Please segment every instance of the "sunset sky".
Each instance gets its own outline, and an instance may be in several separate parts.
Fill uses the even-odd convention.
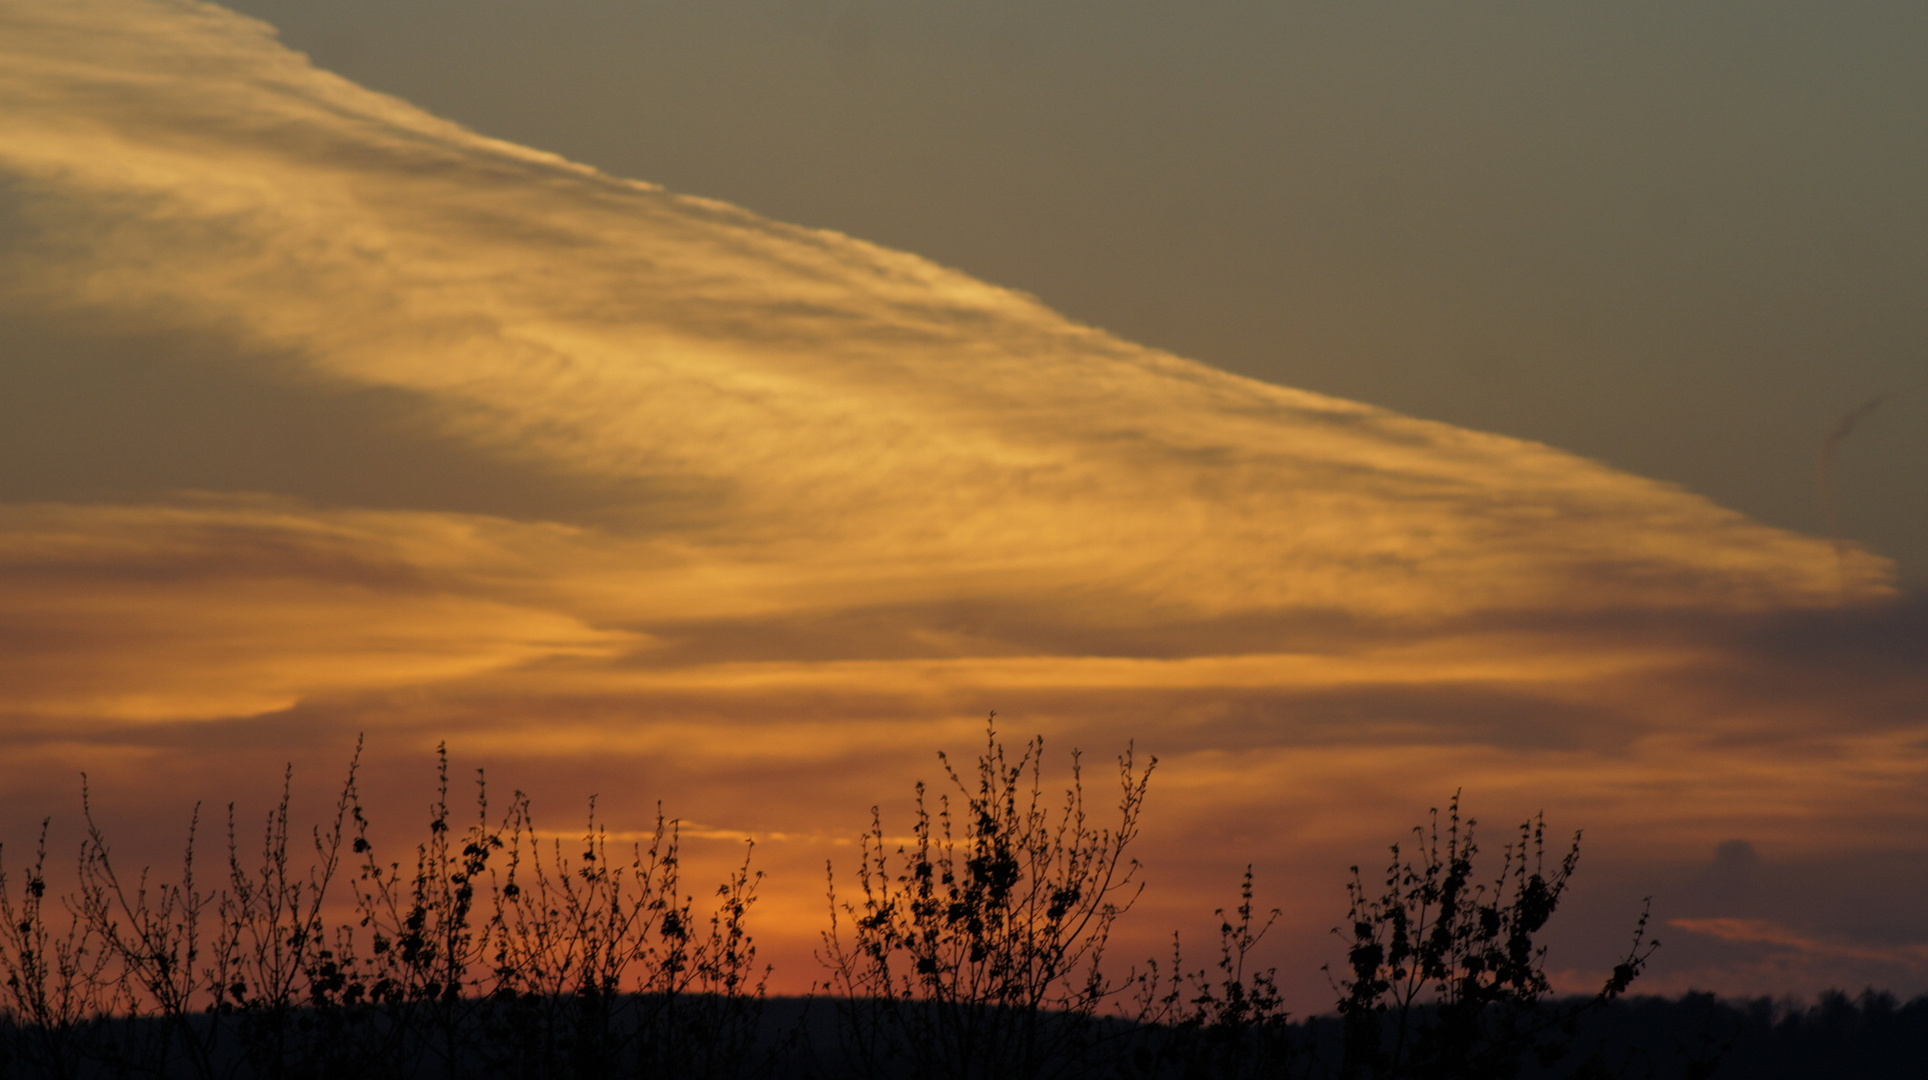
[[[1095,799],[1127,743],[1159,759],[1141,856],[1150,886],[1128,944],[1155,952],[1176,926],[1193,934],[1254,862],[1295,1006],[1319,1006],[1346,875],[1457,790],[1493,834],[1542,807],[1556,831],[1587,829],[1580,883],[1552,962],[1573,989],[1593,978],[1650,894],[1664,947],[1647,987],[1785,993],[1836,985],[1928,990],[1928,483],[1926,92],[1919,63],[1928,16],[1900,7],[1618,5],[1612,13],[1354,4],[1341,9],[1055,5],[242,3],[246,16],[187,0],[0,0],[0,739],[0,836],[11,854],[44,814],[72,826],[82,770],[126,850],[171,860],[193,801],[261,803],[292,759],[313,812],[364,732],[371,792],[399,824],[421,813],[438,741],[565,828],[592,794],[618,830],[645,829],[658,804],[686,822],[693,867],[714,872],[753,837],[766,880],[760,934],[786,991],[810,984],[827,860],[846,866],[873,804],[901,822],[912,782],[977,745],[990,710],[1013,739],[1044,733],[1054,769],[1081,746]]]

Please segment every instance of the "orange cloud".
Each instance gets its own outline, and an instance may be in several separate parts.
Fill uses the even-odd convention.
[[[301,701],[381,688],[431,684],[551,657],[608,655],[641,642],[637,636],[595,629],[568,615],[462,589],[455,583],[464,568],[488,556],[488,540],[445,519],[425,523],[412,514],[305,514],[257,501],[215,500],[198,507],[11,506],[0,509],[0,635],[13,644],[0,659],[8,694],[3,708],[24,721],[146,721],[256,715],[285,709]]]
[[[1919,968],[1928,963],[1928,945],[1910,945],[1883,949],[1871,948],[1835,941],[1825,941],[1799,933],[1769,920],[1741,918],[1676,918],[1668,921],[1668,926],[1734,943],[1760,945],[1823,957],[1870,961]]]

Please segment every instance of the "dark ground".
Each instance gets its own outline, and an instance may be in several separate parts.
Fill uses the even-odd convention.
[[[896,1056],[864,1052],[854,1034],[879,1014],[838,999],[772,998],[755,1007],[692,998],[674,1015],[655,1013],[659,1037],[642,1041],[620,1021],[603,1025],[586,1041],[575,1004],[547,1002],[486,1014],[469,1002],[457,1029],[430,1005],[412,1017],[325,1019],[301,1009],[282,1017],[282,1026],[201,1016],[170,1031],[161,1019],[83,1025],[65,1033],[0,1022],[0,1077],[39,1080],[44,1077],[398,1078],[589,1077],[762,1078],[922,1077],[940,1075]],[[1592,1009],[1562,1042],[1567,1052],[1546,1066],[1523,1054],[1518,1080],[1625,1078],[1636,1080],[1915,1080],[1928,1077],[1928,997],[1905,1002],[1883,993],[1829,994],[1812,1004],[1720,1000],[1704,994],[1677,999],[1634,997]],[[1314,1080],[1341,1077],[1342,1025],[1322,1016],[1264,1033],[1212,1034],[1108,1023],[1076,1038],[1077,1053],[1059,1056],[1034,1075],[1064,1078],[1273,1077]],[[1012,1074],[987,1059],[955,1074],[1002,1079]],[[1352,1077],[1468,1075],[1448,1064],[1444,1071],[1355,1072]]]

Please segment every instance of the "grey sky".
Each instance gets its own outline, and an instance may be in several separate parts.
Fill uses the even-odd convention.
[[[1815,467],[1829,431],[1860,403],[1890,395],[1842,444],[1833,466],[1841,532],[1901,561],[1905,581],[1928,583],[1928,213],[1928,10],[1912,4],[1626,3],[1602,6],[1088,2],[791,2],[238,0],[326,67],[492,134],[785,220],[838,229],[1030,291],[1073,317],[1240,373],[1554,444],[1699,491],[1775,525],[1824,531]]]

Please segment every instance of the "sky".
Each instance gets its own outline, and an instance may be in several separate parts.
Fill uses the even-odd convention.
[[[0,1],[0,639],[5,841],[76,807],[79,773],[129,850],[166,858],[192,803],[271,798],[286,760],[320,798],[365,733],[368,788],[392,816],[418,812],[437,743],[566,820],[594,793],[605,821],[642,830],[661,804],[686,823],[693,867],[728,866],[755,839],[765,945],[787,990],[809,984],[828,861],[847,864],[871,810],[904,816],[912,783],[979,745],[989,711],[1011,739],[1043,733],[1059,781],[1074,746],[1100,802],[1115,754],[1157,755],[1134,947],[1204,924],[1252,862],[1298,1008],[1317,1007],[1348,864],[1369,862],[1456,789],[1494,834],[1536,810],[1588,839],[1556,970],[1572,989],[1603,973],[1649,894],[1665,945],[1648,988],[1789,993],[1836,985],[1928,989],[1922,846],[1928,743],[1928,609],[1920,595],[1922,362],[1911,348],[1920,275],[1919,128],[1901,114],[1910,13],[1873,7],[1841,24],[1774,7],[1730,35],[1717,7],[1602,16],[1349,7],[1346,15],[1210,7],[1190,20],[1128,6],[1101,24],[1088,8],[564,5],[249,5],[246,16],[185,0]],[[1837,529],[1816,481],[1826,455]]]

